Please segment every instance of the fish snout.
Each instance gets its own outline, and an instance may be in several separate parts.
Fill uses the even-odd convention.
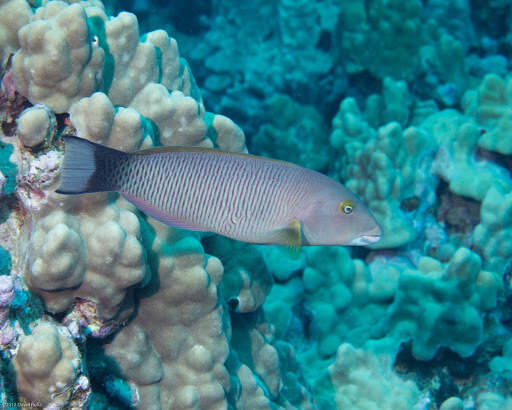
[[[381,237],[382,233],[380,226],[376,224],[374,227],[351,240],[350,245],[361,246],[370,245],[375,243],[379,241]]]

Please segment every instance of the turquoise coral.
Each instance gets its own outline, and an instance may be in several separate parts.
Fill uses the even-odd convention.
[[[504,154],[512,154],[512,139],[510,130],[512,125],[512,83],[509,78],[503,79],[499,76],[495,74],[487,74],[477,89],[467,91],[462,102],[465,114],[473,116],[482,128],[481,136],[478,141],[478,145],[486,149]]]
[[[411,380],[405,381],[392,371],[389,362],[385,356],[377,356],[368,351],[357,349],[348,344],[341,344],[337,352],[336,359],[329,367],[330,376],[336,391],[335,397],[337,408],[348,408],[360,410],[373,408],[387,410],[409,409],[417,402],[419,394],[418,388]]]
[[[336,130],[331,136],[331,143],[342,152],[339,167],[340,179],[344,181],[347,187],[362,198],[375,215],[383,230],[383,238],[373,248],[384,248],[404,245],[414,240],[418,234],[411,222],[412,217],[409,211],[422,212],[434,198],[434,190],[435,182],[429,174],[429,149],[435,149],[435,142],[422,129],[413,127],[403,130],[398,123],[392,122],[375,130],[360,118],[357,110],[354,114],[349,112],[344,115],[341,123],[341,132]],[[409,210],[403,207],[403,201],[414,197],[422,197],[426,199],[420,203],[420,209]],[[342,111],[354,104],[349,100],[341,104]]]
[[[512,339],[510,339],[504,344],[502,354],[503,355],[494,357],[490,362],[490,368],[495,372],[508,372],[512,371]]]
[[[481,221],[475,228],[473,236],[474,243],[482,253],[483,257],[485,258],[484,263],[487,269],[497,272],[501,275],[505,273],[512,258],[512,193],[505,193],[501,190],[496,188],[491,188],[487,192],[482,202],[481,209]]]
[[[350,60],[349,71],[355,71],[365,68],[370,70],[378,77],[392,76],[398,79],[410,78],[418,68],[419,62],[419,50],[425,35],[422,26],[421,16],[422,10],[422,3],[417,0],[402,2],[398,0],[359,0],[355,1],[339,0],[341,13],[339,24],[339,30],[342,37],[340,42],[344,53]]]
[[[16,185],[16,180],[17,168],[16,164],[12,163],[10,158],[13,152],[13,148],[11,144],[0,141],[0,171],[3,175],[4,179],[3,184],[2,191],[0,191],[0,196],[6,194],[8,195],[14,193],[14,189]]]
[[[267,99],[265,106],[268,120],[268,124],[261,127],[258,134],[254,136],[252,143],[253,147],[264,156],[273,156],[277,158],[299,164],[306,167],[320,171],[325,171],[329,166],[332,160],[332,155],[327,147],[328,135],[327,127],[322,117],[314,107],[300,105],[285,95],[274,95]]]
[[[496,306],[501,286],[499,278],[492,272],[483,270],[481,258],[467,248],[459,248],[448,263],[444,264],[430,257],[421,257],[417,269],[406,269],[399,277],[395,299],[385,317],[375,329],[373,336],[376,340],[367,342],[373,350],[389,349],[389,338],[395,339],[394,348],[396,349],[401,341],[412,339],[412,354],[422,360],[430,360],[439,348],[444,345],[464,357],[471,355],[482,341],[484,336],[484,327],[483,314]],[[378,340],[386,335],[384,339]]]
[[[512,181],[506,170],[492,161],[477,158],[476,154],[478,141],[480,137],[480,132],[475,122],[453,110],[445,110],[430,117],[422,123],[421,127],[430,133],[439,146],[432,170],[448,183],[450,190],[456,194],[466,196],[481,201],[492,186],[507,192],[512,188]]]

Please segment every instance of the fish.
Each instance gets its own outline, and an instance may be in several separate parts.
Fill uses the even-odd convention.
[[[304,245],[326,245],[361,246],[375,244],[381,238],[381,229],[375,218],[361,200],[340,183],[321,173],[288,162],[245,154],[219,151],[215,149],[180,147],[159,147],[127,153],[75,136],[64,136],[64,158],[60,174],[60,185],[56,192],[60,194],[78,194],[115,191],[146,214],[166,224],[174,227],[196,231],[213,232],[236,240],[258,244],[277,244],[297,248]]]

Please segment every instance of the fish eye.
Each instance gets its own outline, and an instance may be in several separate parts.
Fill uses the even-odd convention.
[[[347,215],[351,214],[353,211],[354,206],[353,202],[349,200],[345,200],[340,203],[339,208],[340,212],[341,212]]]

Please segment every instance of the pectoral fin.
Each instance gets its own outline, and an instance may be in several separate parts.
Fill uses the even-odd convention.
[[[300,253],[301,241],[301,222],[297,219],[293,219],[288,226],[279,230],[278,235],[281,244],[285,245],[291,250],[292,254],[297,257]]]

